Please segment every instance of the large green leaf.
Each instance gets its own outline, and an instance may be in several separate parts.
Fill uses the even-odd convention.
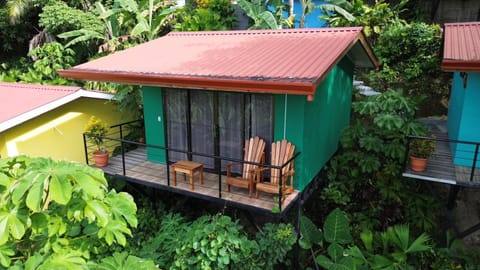
[[[91,176],[93,175],[86,174],[80,171],[81,172],[75,173],[72,176],[74,180],[82,189],[85,193],[95,198],[103,198],[104,195],[106,190],[106,185],[103,181],[99,181],[95,178]]]
[[[71,199],[72,195],[73,188],[68,178],[62,175],[64,177],[59,177],[59,175],[51,175],[50,188],[50,193],[49,193],[53,201],[55,201],[60,204],[62,205],[66,205],[69,201]]]
[[[410,245],[406,252],[409,253],[421,252],[426,251],[431,249],[432,247],[428,242],[430,241],[430,237],[424,233],[422,233],[419,237],[414,240]]]
[[[358,165],[359,165],[362,172],[365,173],[372,173],[378,171],[382,165],[379,159],[379,158],[376,157],[371,155],[362,155],[362,158],[358,160]]]
[[[324,224],[324,237],[327,242],[331,243],[348,244],[352,242],[352,237],[350,231],[349,222],[345,213],[337,208],[328,215],[326,220]]]
[[[27,193],[32,184],[32,179],[24,177],[23,177],[17,181],[14,185],[14,190],[13,190],[11,199],[13,204],[17,205],[21,202]]]
[[[42,181],[36,181],[31,187],[28,193],[26,200],[26,204],[28,208],[34,212],[36,212],[40,211],[43,199],[44,191],[44,182]]]
[[[63,252],[58,253],[58,252],[45,259],[45,261],[36,269],[41,270],[62,269],[77,270],[82,270],[86,269],[86,264],[87,264],[86,260],[82,257],[82,253],[78,251],[72,250],[63,250]]]
[[[317,228],[315,224],[307,217],[305,216],[301,216],[300,227],[301,236],[300,240],[300,244],[302,248],[307,249],[311,248],[314,244],[320,244],[323,238],[321,230]]]
[[[11,263],[11,258],[14,254],[15,256],[15,252],[11,246],[2,244],[1,246],[0,244],[0,265],[4,267],[9,267]]]
[[[379,127],[390,131],[399,129],[403,126],[405,121],[402,117],[397,114],[391,113],[384,113],[386,114],[381,114],[375,117],[374,120],[374,124],[375,124]]]
[[[344,248],[340,245],[336,243],[331,243],[327,249],[328,254],[333,261],[336,262],[337,262],[343,257],[344,253]]]
[[[44,258],[39,252],[37,252],[32,256],[31,256],[26,260],[25,265],[25,270],[36,270],[41,263],[43,262]]]
[[[152,270],[159,269],[152,260],[147,260],[143,259],[130,255],[125,252],[119,253],[115,252],[112,256],[101,259],[103,260],[98,264],[96,265],[96,269],[105,270],[128,270],[132,269],[143,270]]]
[[[115,219],[121,220],[125,219],[131,227],[136,227],[138,223],[136,216],[136,212],[137,208],[132,196],[126,192],[117,193],[112,190],[108,195],[107,199],[110,207],[110,211]]]
[[[90,223],[96,220],[97,220],[97,222],[100,227],[104,227],[108,223],[109,217],[108,208],[103,202],[96,200],[86,201],[86,207],[85,205],[84,213]]]
[[[60,236],[65,234],[67,230],[67,225],[63,219],[61,217],[57,216],[50,216],[48,220],[47,228],[48,230],[48,236],[51,237],[56,236]]]
[[[264,28],[269,29],[279,29],[280,26],[279,25],[274,15],[269,11],[264,11],[258,15],[258,20],[256,21],[256,25],[262,27],[264,30]]]
[[[99,230],[98,234],[99,238],[104,238],[108,245],[112,245],[114,241],[123,246],[127,245],[126,244],[126,239],[125,235],[131,235],[131,232],[124,222],[116,221],[118,220],[110,220],[108,224]]]
[[[384,144],[383,140],[378,137],[372,136],[367,136],[363,137],[359,140],[360,144],[361,147],[369,151],[378,152],[379,152],[383,150],[383,144]]]
[[[0,185],[2,186],[9,187],[12,181],[10,177],[5,174],[1,172],[0,173]]]
[[[333,12],[337,13],[347,20],[351,22],[353,22],[355,21],[355,17],[349,12],[345,9],[338,5],[334,4],[320,4],[322,5],[318,5],[317,8],[322,9],[325,13],[329,13]]]
[[[331,266],[334,265],[334,262],[333,262],[327,257],[323,255],[320,255],[315,258],[316,263],[317,263],[321,266],[326,269],[330,269]]]
[[[96,39],[101,41],[105,40],[105,36],[101,33],[91,30],[86,29],[82,29],[78,30],[75,30],[63,33],[57,36],[64,39],[73,38],[73,39],[68,42],[65,46],[67,48],[72,46],[78,43],[82,42]]]
[[[0,245],[4,244],[9,240],[9,236],[11,236],[15,239],[21,239],[25,233],[26,228],[29,224],[26,211],[22,210],[12,209],[8,212],[4,211],[0,212]]]

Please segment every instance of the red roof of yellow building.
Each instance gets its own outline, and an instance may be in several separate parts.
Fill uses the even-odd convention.
[[[269,93],[286,93],[313,96],[316,88],[332,68],[347,54],[357,66],[370,67],[378,67],[378,61],[365,39],[361,27],[341,28],[295,29],[200,32],[173,32],[163,37],[74,67],[68,70],[58,71],[62,76],[74,79],[106,81],[158,86]]]
[[[480,71],[480,22],[463,22],[461,23],[446,23],[444,30],[444,46],[442,68],[447,71]]]
[[[111,99],[114,95],[103,93],[83,90],[79,87],[42,85],[15,83],[8,83],[0,82],[0,132],[6,130],[24,122],[39,116],[46,112],[57,108],[67,103],[82,97],[86,97],[106,99]]]

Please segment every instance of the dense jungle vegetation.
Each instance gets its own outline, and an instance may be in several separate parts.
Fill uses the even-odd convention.
[[[292,269],[295,255],[300,257],[300,269],[460,269],[479,269],[480,253],[461,249],[461,240],[452,239],[443,228],[442,211],[428,190],[418,183],[404,181],[401,176],[407,135],[424,135],[427,129],[416,119],[420,116],[443,115],[447,109],[442,105],[448,97],[449,76],[440,70],[441,26],[422,20],[413,2],[401,0],[395,6],[381,0],[369,5],[360,0],[333,0],[318,4],[308,0],[301,0],[305,15],[318,7],[329,15],[322,18],[332,27],[361,25],[382,65],[379,71],[357,70],[356,77],[383,94],[368,98],[355,93],[351,125],[345,129],[339,151],[326,168],[327,183],[303,205],[300,234],[294,231],[292,224],[266,219],[259,230],[250,225],[241,211],[212,206],[199,208],[194,200],[107,179],[98,171],[82,165],[40,158],[18,157],[0,159],[0,269]],[[141,115],[141,97],[137,86],[92,82],[74,82],[62,78],[55,72],[159,37],[171,31],[227,30],[235,28],[234,10],[228,0],[200,0],[187,2],[185,7],[179,7],[169,0],[106,0],[102,1],[76,0],[19,0],[0,2],[0,81],[63,85],[80,85],[85,88],[111,92],[117,95],[121,109]],[[250,19],[250,29],[287,28],[303,18],[288,14],[289,7],[283,1],[237,0],[238,4]],[[298,236],[301,249],[297,254],[293,251]]]

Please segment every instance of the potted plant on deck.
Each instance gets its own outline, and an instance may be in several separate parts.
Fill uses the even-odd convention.
[[[427,164],[427,159],[432,155],[435,150],[436,144],[435,139],[433,136],[429,138],[428,137],[424,138],[413,138],[410,142],[409,146],[410,152],[410,161],[411,169],[417,172],[421,172],[425,171]]]
[[[86,127],[86,136],[87,140],[96,146],[96,150],[93,152],[93,156],[95,163],[96,167],[105,167],[108,163],[109,152],[104,145],[104,138],[107,133],[109,128],[107,124],[102,121],[94,116],[92,116],[89,121]]]

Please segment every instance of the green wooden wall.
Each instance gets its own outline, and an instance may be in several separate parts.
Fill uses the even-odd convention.
[[[302,153],[295,161],[295,188],[302,191],[338,149],[338,144],[343,128],[349,124],[352,97],[353,63],[345,57],[330,73],[317,89],[313,101],[307,101],[306,96],[292,95],[277,95],[275,99],[275,112],[274,139],[279,140],[285,138],[296,145],[296,150]]]
[[[336,151],[341,133],[344,127],[349,124],[351,106],[353,71],[353,63],[345,57],[330,73],[317,89],[313,101],[307,101],[307,97],[303,95],[275,95],[274,136],[275,141],[285,138],[296,145],[296,151],[302,152],[295,162],[295,188],[302,191],[306,186],[323,167]],[[142,87],[143,92],[146,139],[148,144],[161,146],[165,145],[162,93],[161,87]],[[148,160],[165,164],[165,151],[157,149],[149,148],[147,152]]]
[[[146,143],[150,145],[165,146],[165,134],[164,129],[162,89],[159,87],[146,86],[142,87],[142,91],[144,106],[144,115],[146,138]],[[147,156],[149,161],[162,163],[165,164],[166,158],[165,151],[157,148],[147,147]]]

